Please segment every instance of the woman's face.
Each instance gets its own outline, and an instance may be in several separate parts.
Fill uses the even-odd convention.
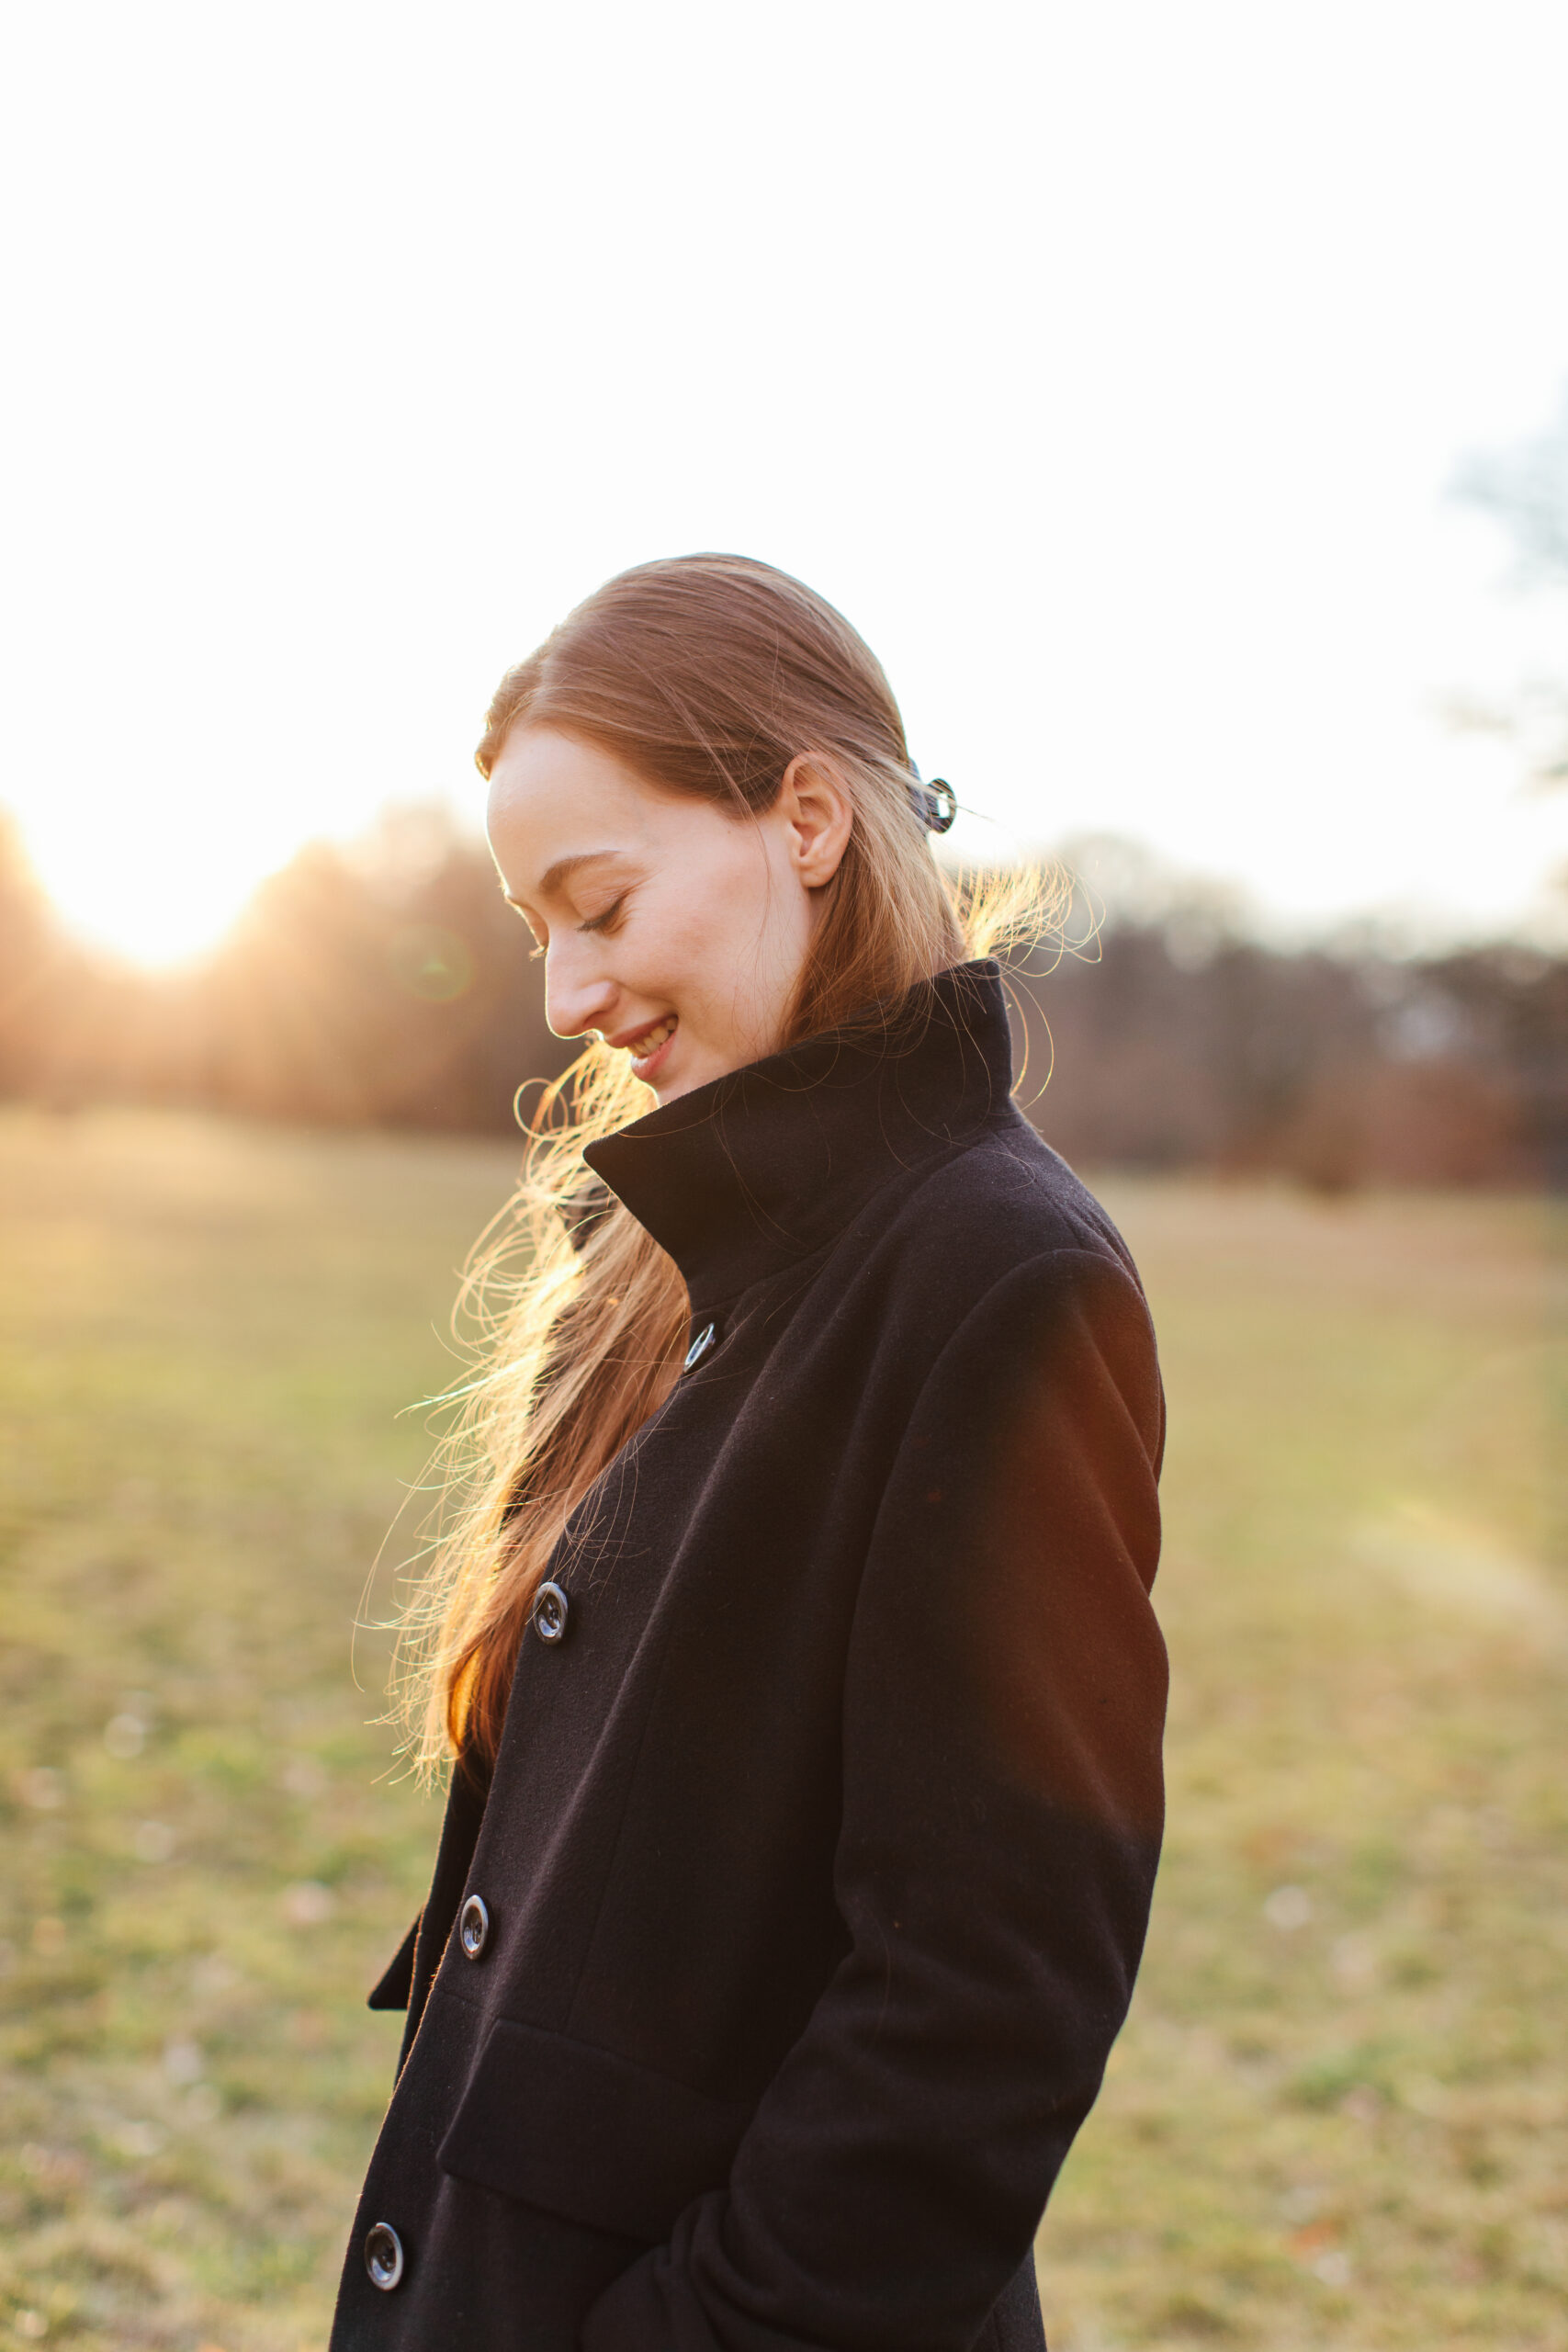
[[[848,800],[836,779],[800,758],[791,763],[775,806],[759,817],[734,817],[707,801],[655,788],[608,752],[542,726],[513,729],[491,770],[488,826],[491,843],[508,899],[520,909],[546,957],[547,1018],[562,1038],[594,1032],[629,1057],[632,1069],[664,1102],[776,1049],[827,884],[837,870],[852,827]]]

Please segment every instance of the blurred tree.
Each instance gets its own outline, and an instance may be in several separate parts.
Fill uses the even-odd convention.
[[[1568,960],[1512,947],[1416,959],[1362,939],[1308,953],[1280,953],[1249,935],[1247,910],[1224,890],[1170,873],[1147,853],[1100,840],[1074,854],[1093,877],[1071,909],[1065,953],[1051,945],[1018,960],[1015,989],[1028,1063],[1021,1098],[1046,1137],[1079,1166],[1280,1172],[1326,1194],[1365,1182],[1493,1183],[1568,1178]],[[525,927],[502,899],[488,854],[436,811],[402,810],[350,848],[314,843],[261,887],[229,941],[203,963],[164,974],[141,973],[75,946],[58,929],[9,828],[0,821],[0,1092],[62,1105],[116,1100],[190,1104],[286,1121],[513,1134],[518,1090],[560,1071],[575,1049],[550,1035],[544,1019],[543,976]]]
[[[1021,961],[1014,982],[1029,1068],[1021,1097],[1044,1136],[1076,1165],[1283,1173],[1325,1194],[1371,1182],[1470,1184],[1538,1181],[1562,1165],[1568,1141],[1568,962],[1517,949],[1472,950],[1439,958],[1402,957],[1369,940],[1347,942],[1338,953],[1274,951],[1246,933],[1243,910],[1213,888],[1160,871],[1146,853],[1127,856],[1088,843],[1098,887],[1079,893],[1068,920],[1069,951],[1043,950]]]
[[[31,1091],[39,1067],[44,1015],[51,978],[57,973],[66,951],[47,899],[26,856],[18,828],[6,811],[0,809],[0,1095]]]
[[[1461,498],[1490,514],[1509,536],[1516,557],[1516,577],[1520,586],[1568,590],[1568,397],[1565,393],[1554,424],[1540,435],[1514,450],[1474,458],[1462,469],[1456,486]],[[1506,732],[1521,743],[1531,778],[1544,785],[1568,784],[1568,651],[1555,673],[1524,680],[1506,706],[1465,700],[1455,705],[1454,714],[1460,724]]]
[[[0,978],[12,973],[17,1012],[0,1030],[0,1090],[66,1104],[93,1099],[176,1102],[313,1123],[509,1132],[518,1089],[562,1069],[573,1051],[550,1035],[544,1018],[542,978],[525,925],[502,899],[488,854],[436,811],[397,814],[353,851],[313,843],[260,888],[229,940],[201,964],[152,975],[111,962],[57,936],[14,853],[14,835],[0,832],[0,914],[6,917]]]
[[[442,812],[398,811],[350,853],[314,844],[263,888],[212,970],[214,1079],[220,1100],[270,1115],[434,1128],[509,1129],[518,1088],[562,1069],[574,1050],[551,1035],[544,1018],[542,979],[525,927],[502,898],[487,852],[458,834]]]

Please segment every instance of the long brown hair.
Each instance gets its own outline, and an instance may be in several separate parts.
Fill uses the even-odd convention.
[[[839,612],[797,581],[762,563],[730,555],[697,555],[639,565],[600,588],[501,682],[475,759],[486,777],[513,727],[542,724],[609,752],[658,787],[708,799],[743,821],[773,805],[790,760],[803,753],[829,767],[852,804],[852,835],[822,905],[780,1043],[786,1045],[901,1001],[938,972],[1020,932],[1036,937],[1059,910],[1054,882],[1032,868],[965,891],[944,875],[909,796],[911,771],[900,713],[880,663]],[[474,1376],[455,1393],[457,1422],[443,1444],[444,1510],[426,1574],[403,1621],[400,1689],[418,1763],[432,1770],[455,1752],[482,1770],[493,1761],[518,1649],[537,1587],[568,1519],[620,1448],[666,1398],[679,1367],[689,1312],[684,1283],[670,1258],[615,1201],[582,1218],[583,1147],[654,1107],[654,1094],[631,1076],[626,1057],[594,1041],[537,1105],[516,1195],[475,1247],[457,1304],[474,1336]]]

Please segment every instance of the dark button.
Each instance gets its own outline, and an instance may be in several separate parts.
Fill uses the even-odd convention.
[[[547,1644],[555,1645],[562,1640],[567,1630],[570,1605],[566,1592],[555,1581],[547,1581],[539,1587],[531,1614],[533,1627],[539,1638]]]
[[[462,1951],[470,1961],[477,1961],[481,1956],[489,1938],[491,1922],[487,1905],[479,1895],[471,1894],[463,1905],[459,1921],[459,1939]]]
[[[367,2270],[373,2285],[382,2291],[391,2291],[400,2284],[404,2269],[404,2254],[401,2242],[395,2229],[384,2222],[376,2223],[369,2231],[365,2241],[364,2255]]]
[[[716,1336],[716,1326],[710,1321],[693,1340],[684,1358],[683,1371],[691,1371],[715,1342]]]

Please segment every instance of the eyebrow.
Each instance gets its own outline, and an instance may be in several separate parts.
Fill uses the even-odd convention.
[[[624,858],[626,853],[608,849],[595,852],[575,854],[558,860],[546,872],[538,887],[538,897],[549,898],[580,868],[601,862]],[[507,903],[521,908],[525,901],[503,890]]]

